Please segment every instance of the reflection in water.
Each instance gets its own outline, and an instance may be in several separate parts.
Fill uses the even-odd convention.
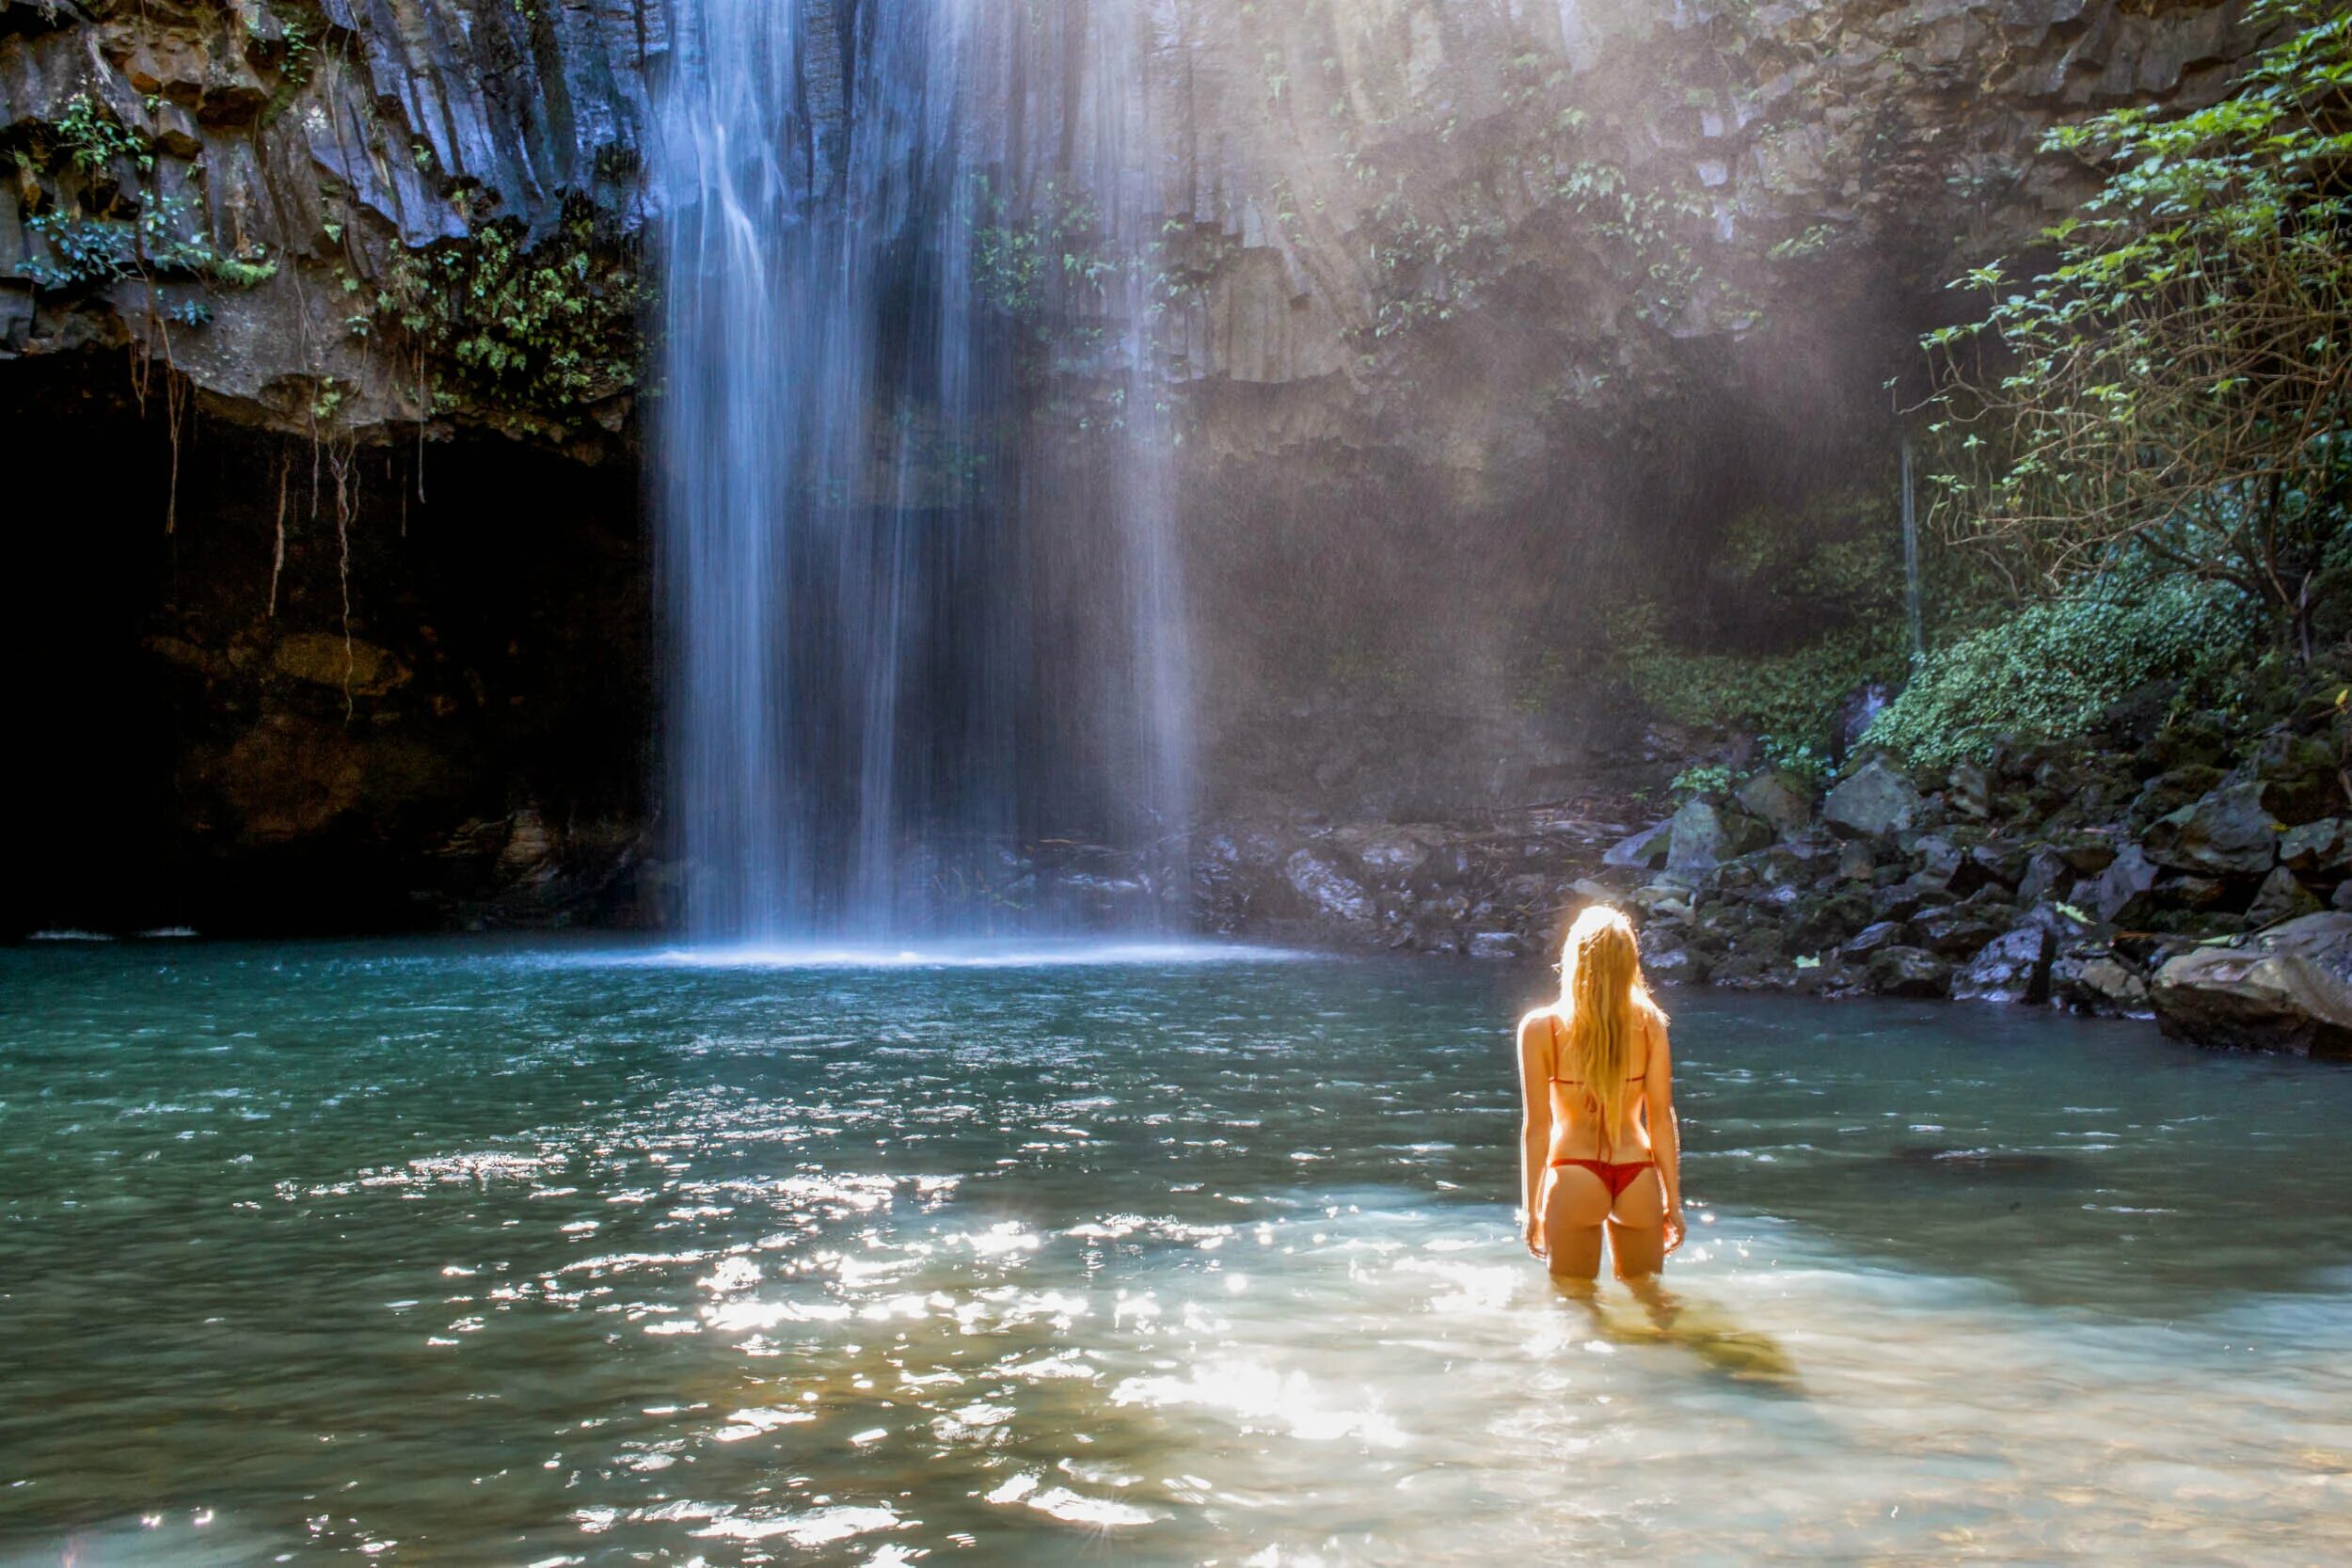
[[[1984,1010],[1675,998],[1695,1225],[1659,1292],[1562,1298],[1513,1234],[1508,1022],[1523,999],[1485,973],[1324,960],[701,967],[454,944],[0,953],[0,1562],[245,1563],[352,1549],[391,1561],[1359,1563],[1818,1559],[2314,1561],[2352,1552],[2352,1341],[2347,1075],[2193,1055],[2136,1031]]]

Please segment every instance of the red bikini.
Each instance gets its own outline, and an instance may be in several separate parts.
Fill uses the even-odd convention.
[[[1645,1171],[1653,1168],[1655,1161],[1648,1158],[1631,1162],[1614,1162],[1594,1158],[1563,1157],[1550,1161],[1550,1169],[1571,1166],[1588,1170],[1603,1183],[1613,1202]],[[1559,1054],[1558,1020],[1554,1018],[1549,1021],[1556,1064]],[[1581,1080],[1560,1078],[1554,1074],[1549,1082],[1561,1085],[1580,1085]],[[1645,1072],[1629,1078],[1628,1083],[1641,1083],[1646,1076]],[[1609,1143],[1609,1131],[1605,1127],[1600,1132],[1604,1147]]]

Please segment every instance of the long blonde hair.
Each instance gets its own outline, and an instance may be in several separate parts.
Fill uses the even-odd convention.
[[[1631,1056],[1641,1023],[1663,1018],[1649,992],[1640,968],[1638,948],[1631,926],[1619,911],[1597,904],[1582,911],[1571,926],[1564,944],[1561,962],[1561,994],[1557,1008],[1565,1037],[1554,1076],[1579,1078],[1599,1108],[1604,1128],[1619,1126],[1629,1099]]]

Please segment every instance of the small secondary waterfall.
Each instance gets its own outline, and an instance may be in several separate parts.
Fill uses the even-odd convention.
[[[1136,846],[1176,833],[1184,819],[1187,695],[1168,459],[1170,433],[1152,371],[1148,226],[1154,204],[1140,88],[1140,0],[997,7],[968,0],[690,0],[680,8],[656,182],[665,215],[665,381],[659,405],[660,511],[675,674],[669,792],[695,936],[718,940],[1044,924],[1066,918],[1020,850],[1041,837]],[[1060,373],[1053,400],[1037,394],[1041,362]]]

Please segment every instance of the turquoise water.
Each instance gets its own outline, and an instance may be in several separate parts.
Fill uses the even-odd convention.
[[[1527,983],[1482,970],[1152,948],[1075,963],[1076,950],[686,964],[645,952],[455,943],[400,946],[40,945],[0,956],[0,1563],[444,1562],[1359,1564],[1858,1561],[2311,1562],[2352,1559],[2352,1072],[2185,1052],[2144,1029],[1997,1009],[1672,996],[1696,1224],[1657,1316],[1610,1287],[1596,1311],[1555,1295],[1514,1240],[1509,1022]]]

